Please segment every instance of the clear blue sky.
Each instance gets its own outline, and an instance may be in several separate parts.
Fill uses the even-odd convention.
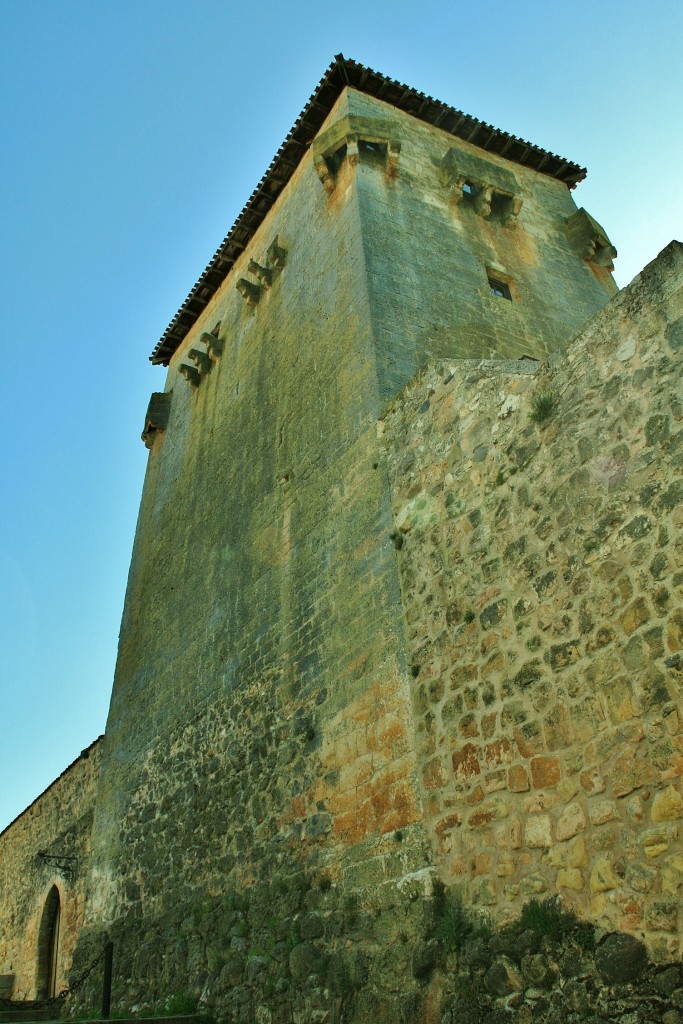
[[[147,356],[235,218],[330,61],[339,51],[497,126],[587,166],[590,175],[574,196],[604,225],[618,249],[617,280],[622,286],[673,237],[682,235],[683,99],[680,66],[683,37],[683,4],[678,0],[578,0],[570,5],[547,2],[344,0],[336,4],[218,0],[0,0],[0,82],[3,154],[0,164],[2,320],[2,545],[0,549],[0,829],[19,812],[104,728],[114,667],[118,630],[146,456],[139,437],[150,392],[163,389],[164,370],[150,366]]]

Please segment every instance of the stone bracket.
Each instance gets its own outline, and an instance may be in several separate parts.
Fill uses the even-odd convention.
[[[179,374],[184,377],[192,388],[198,388],[201,381],[201,375],[196,367],[190,365],[185,363],[181,363],[178,369]]]
[[[314,166],[316,171],[327,194],[331,195],[335,188],[335,181],[327,162],[323,156],[318,156],[314,158]]]
[[[566,220],[567,234],[584,261],[603,267],[610,271],[614,270],[614,260],[617,256],[617,250],[612,244],[603,228],[587,212],[584,208],[580,208]]]
[[[342,136],[335,137],[335,143],[314,156],[314,167],[328,195],[332,194],[336,187],[338,169],[345,159],[351,167],[355,167],[370,152],[383,154],[384,170],[387,176],[392,179],[397,176],[401,144],[397,138],[382,133],[378,134],[371,130],[369,131],[352,131]]]
[[[188,382],[193,389],[198,388],[203,378],[208,375],[223,353],[224,347],[224,341],[214,333],[203,332],[199,337],[198,344],[205,347],[199,348],[195,347],[189,350],[188,357],[195,365],[184,363],[179,366],[178,371]]]
[[[506,227],[515,225],[523,203],[522,197],[514,195],[507,196],[503,193],[498,193],[504,196],[507,200],[508,205],[505,209],[501,211],[501,221]]]
[[[199,344],[205,344],[208,356],[212,363],[217,362],[223,352],[224,344],[220,338],[213,334],[205,332],[200,335]]]
[[[281,271],[285,265],[287,254],[287,250],[279,244],[277,234],[267,249],[266,259],[267,265],[271,267],[276,271]]]
[[[145,418],[145,424],[141,437],[146,447],[151,449],[157,436],[165,430],[168,424],[172,398],[172,391],[168,392],[152,393]]]
[[[264,287],[268,288],[272,285],[273,273],[272,269],[266,266],[262,266],[252,259],[249,263],[248,268],[249,273],[255,276]]]
[[[388,176],[392,178],[396,176],[398,172],[398,162],[401,150],[401,143],[397,140],[389,140],[387,144],[386,167],[386,172]]]
[[[236,284],[236,288],[243,296],[248,305],[256,307],[264,292],[271,287],[277,274],[281,272],[286,263],[287,251],[278,241],[278,235],[276,235],[268,247],[264,263],[260,263],[253,259],[249,261],[247,272],[257,278],[258,284],[246,278],[240,278]]]
[[[194,363],[201,376],[206,375],[211,369],[213,364],[208,352],[194,348],[189,351],[189,357]]]
[[[260,299],[263,285],[254,283],[245,278],[241,278],[236,282],[236,287],[249,306],[256,306]]]
[[[493,194],[493,187],[482,183],[478,187],[477,191],[473,198],[473,205],[478,215],[484,218],[490,217],[491,213]]]
[[[444,178],[449,190],[453,205],[457,206],[466,198],[479,216],[500,222],[503,226],[510,227],[515,225],[523,203],[515,177],[507,170],[490,165],[479,158],[462,152],[454,147],[447,151],[441,162]],[[469,193],[464,192],[466,183],[473,190]]]

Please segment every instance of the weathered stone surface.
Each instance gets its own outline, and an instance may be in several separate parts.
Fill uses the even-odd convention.
[[[560,842],[570,839],[585,828],[586,824],[585,813],[580,803],[570,803],[564,809],[561,814],[556,827],[556,839]]]
[[[669,966],[657,972],[654,977],[653,982],[653,986],[656,991],[667,997],[671,996],[679,985],[681,980],[681,969],[677,966]]]
[[[59,992],[68,985],[76,943],[84,921],[84,902],[94,809],[101,762],[102,738],[92,745],[0,835],[0,967],[9,993],[0,997],[21,1000],[42,998]],[[59,907],[59,941],[55,975],[49,992],[49,925]]]
[[[530,848],[547,848],[552,846],[552,826],[550,817],[547,815],[531,815],[527,821],[524,838],[525,845]]]
[[[406,504],[407,484],[395,471],[410,453],[410,488],[431,498],[429,527],[401,557],[402,585],[411,640],[409,659],[438,663],[439,678],[453,680],[425,711],[414,703],[419,756],[448,750],[456,770],[429,791],[437,806],[466,809],[461,825],[434,848],[446,880],[474,879],[485,862],[487,876],[504,879],[505,907],[518,907],[535,891],[560,892],[605,927],[642,933],[653,946],[671,923],[642,898],[663,899],[679,885],[663,865],[681,841],[676,828],[682,819],[683,723],[679,715],[683,679],[678,671],[681,578],[675,569],[681,558],[678,465],[668,446],[674,434],[670,409],[680,407],[680,382],[667,346],[669,325],[677,320],[682,257],[675,246],[595,318],[568,350],[534,375],[525,367],[482,361],[433,360],[390,407],[381,428],[397,511]],[[534,395],[548,391],[563,397],[542,429],[529,418]],[[487,804],[493,793],[507,801],[506,827],[497,829]],[[458,625],[438,610],[458,604]],[[412,413],[429,397],[430,407],[418,420]],[[476,463],[470,453],[486,445],[486,458]]]
[[[411,966],[413,977],[419,981],[424,981],[428,980],[441,957],[441,952],[439,944],[436,940],[430,940],[421,942],[415,945],[412,952],[411,961]]]
[[[675,786],[671,785],[661,792],[656,794],[652,802],[651,811],[651,815],[652,821],[659,822],[676,820],[683,817],[683,798],[678,790]]]
[[[595,954],[595,963],[602,979],[609,984],[634,982],[642,974],[647,965],[647,952],[643,943],[631,935],[612,933],[606,937],[604,941],[598,945]]]
[[[507,957],[498,957],[486,973],[485,978],[486,989],[492,996],[506,996],[523,988],[523,979],[516,964]]]

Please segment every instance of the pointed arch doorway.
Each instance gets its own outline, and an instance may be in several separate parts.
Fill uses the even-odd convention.
[[[37,998],[42,999],[56,997],[59,950],[61,907],[60,893],[56,885],[53,885],[49,892],[44,905],[38,937],[38,958],[36,988]]]

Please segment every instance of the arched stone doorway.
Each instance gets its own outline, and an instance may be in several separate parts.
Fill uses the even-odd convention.
[[[45,902],[39,930],[38,943],[38,958],[36,988],[37,998],[53,998],[56,994],[59,948],[61,906],[61,898],[57,886],[53,885],[49,892]]]

